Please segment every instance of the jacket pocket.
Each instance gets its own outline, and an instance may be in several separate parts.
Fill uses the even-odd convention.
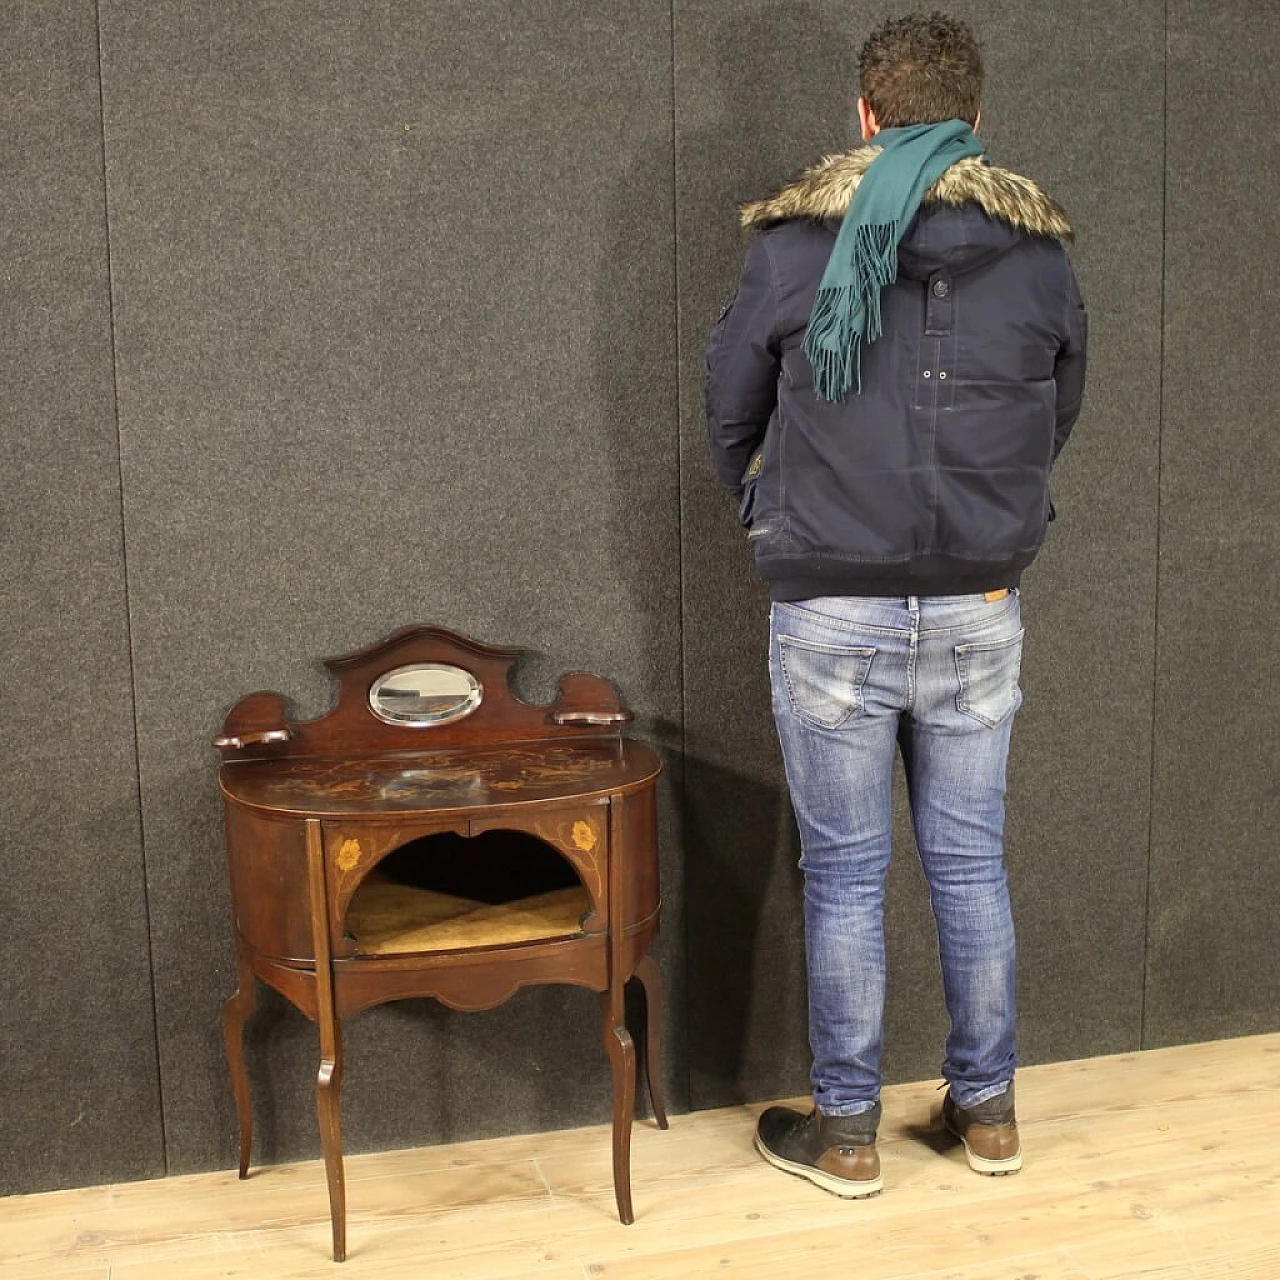
[[[743,487],[739,508],[739,518],[742,525],[750,530],[755,515],[756,497],[760,474],[762,469],[762,450],[758,450],[752,457],[742,477]]]
[[[841,728],[861,715],[864,709],[863,692],[876,651],[870,647],[851,647],[827,645],[779,634],[779,661],[788,700],[794,713],[802,720],[816,727],[829,730]]]
[[[959,687],[956,705],[960,711],[990,728],[997,727],[1021,705],[1021,693],[1018,683],[1024,631],[1020,629],[1015,635],[998,641],[957,645],[954,651]]]

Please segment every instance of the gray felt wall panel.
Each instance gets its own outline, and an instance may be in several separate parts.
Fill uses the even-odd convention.
[[[637,713],[635,731],[667,748],[677,742],[680,708],[672,224],[669,7],[653,0],[600,12],[550,3],[231,3],[207,6],[103,0],[104,87],[116,281],[121,423],[144,822],[147,836],[165,1117],[171,1168],[185,1171],[231,1160],[233,1120],[218,1030],[220,1002],[232,988],[229,916],[211,738],[234,699],[256,688],[276,688],[318,714],[330,696],[318,659],[364,645],[414,620],[533,650],[521,690],[545,698],[560,671],[583,667],[612,677]],[[419,1002],[373,1010],[348,1028],[344,1118],[348,1149],[458,1139],[607,1119],[610,1094],[594,996],[562,988],[527,991],[494,1012],[466,1017]],[[316,1152],[314,1027],[271,999],[249,1032],[261,1135],[257,1160]],[[672,769],[666,782],[664,964],[672,974],[682,931]]]
[[[1273,14],[1243,0],[1211,5],[1176,0],[1170,5],[1165,364],[1155,789],[1146,1041],[1158,1045],[1280,1028],[1280,960],[1275,905],[1280,895],[1276,649],[1278,540],[1275,493],[1277,471],[1275,368],[1280,361],[1280,329],[1262,253],[1280,232],[1276,184],[1276,120],[1280,98],[1272,68],[1280,54],[1280,32]]]
[[[6,953],[0,1013],[4,1100],[0,1110],[0,1194],[156,1175],[164,1171],[133,734],[120,517],[118,446],[114,408],[96,27],[93,4],[53,0],[46,5],[0,5],[0,57],[6,127],[0,134],[0,219],[3,259],[0,437],[6,490],[0,514],[5,552],[0,570],[0,735],[5,747],[5,784],[0,794],[4,865],[0,894]]]
[[[1036,178],[1069,208],[1081,234],[1073,256],[1092,315],[1095,343],[1088,407],[1054,485],[1061,518],[1043,558],[1025,579],[1026,705],[1014,737],[1008,840],[1022,951],[1022,1054],[1028,1062],[1135,1048],[1140,1036],[1147,815],[1150,772],[1158,432],[1163,10],[1154,0],[1117,12],[1098,1],[1080,6],[1068,25],[1055,5],[967,4],[948,6],[972,22],[984,46],[989,76],[982,132],[995,160]],[[856,50],[882,11],[843,3],[716,3],[678,0],[676,33],[678,262],[680,279],[687,777],[688,907],[691,1101],[700,1106],[804,1091],[808,1061],[797,849],[768,708],[766,657],[767,609],[727,499],[717,493],[707,462],[701,409],[703,345],[720,305],[730,298],[745,245],[734,225],[734,201],[761,194],[818,155],[853,145]],[[900,805],[899,852],[889,883],[890,999],[885,1067],[891,1080],[936,1074],[945,1031],[931,921]]]
[[[853,139],[856,50],[882,9],[827,0],[640,0],[628,6],[525,0],[225,3],[57,0],[38,6],[0,3],[3,97],[6,534],[3,727],[7,744],[5,917],[14,941],[4,995],[6,1191],[231,1165],[235,1130],[217,1023],[234,978],[212,737],[231,703],[252,688],[279,688],[307,715],[330,700],[319,658],[362,646],[415,619],[530,649],[519,690],[544,699],[563,669],[610,674],[669,763],[662,801],[669,1098],[674,1110],[802,1092],[808,1083],[798,852],[768,707],[765,596],[705,457],[702,346],[742,261],[733,205]],[[1268,379],[1280,334],[1256,261],[1274,234],[1275,29],[1249,4],[1170,3],[1155,0],[1125,7],[977,0],[950,7],[973,20],[988,55],[984,134],[996,160],[1040,179],[1077,221],[1075,260],[1093,323],[1087,409],[1054,483],[1061,520],[1024,586],[1029,640],[1011,773],[1009,847],[1022,950],[1022,1051],[1028,1062],[1276,1028],[1280,981],[1268,905],[1276,900],[1275,625],[1274,437]],[[348,1026],[344,1116],[348,1149],[388,1147],[606,1120],[610,1088],[591,993],[549,988],[473,1016],[414,1001],[369,1012]],[[901,806],[890,898],[889,1078],[933,1075],[945,1027],[928,911]],[[315,1153],[315,1029],[281,1000],[266,995],[248,1033],[260,1162]],[[67,673],[92,673],[65,715]]]

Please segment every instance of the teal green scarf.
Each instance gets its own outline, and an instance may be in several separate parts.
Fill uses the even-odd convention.
[[[883,149],[863,174],[847,211],[817,293],[802,349],[814,369],[816,395],[828,401],[844,400],[855,378],[861,394],[861,345],[875,341],[882,332],[880,300],[882,287],[897,280],[898,247],[928,188],[958,159],[985,154],[968,123],[956,119],[944,122],[883,130],[874,139]]]

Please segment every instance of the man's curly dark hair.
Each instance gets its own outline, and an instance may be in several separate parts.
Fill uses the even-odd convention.
[[[868,37],[859,55],[860,90],[881,129],[959,119],[976,126],[983,83],[983,68],[979,48],[967,24],[936,11],[927,15],[915,13],[886,21]]]

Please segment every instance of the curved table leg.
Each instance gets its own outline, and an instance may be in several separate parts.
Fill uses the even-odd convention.
[[[643,989],[645,1009],[643,1030],[644,1068],[651,1105],[659,1128],[665,1130],[669,1128],[663,1091],[661,1071],[661,1044],[664,1027],[664,1012],[660,977],[657,964],[651,956],[646,955],[637,963],[633,976]]]
[[[612,1072],[614,1098],[612,1131],[613,1139],[613,1170],[615,1194],[620,1221],[626,1226],[634,1222],[630,1183],[630,1141],[635,1103],[636,1079],[636,1055],[634,1042],[627,1028],[619,1023],[616,1012],[616,1002],[607,991],[602,997],[602,1033]]]
[[[323,1052],[316,1085],[316,1103],[330,1199],[334,1260],[339,1263],[345,1259],[346,1247],[345,1183],[341,1141],[340,1112],[340,1090],[343,1071],[343,1059],[341,1030],[335,1018],[332,1028],[332,1056]]]
[[[256,1007],[256,982],[245,945],[237,939],[237,991],[225,1002],[223,1024],[224,1044],[234,1095],[239,1131],[239,1178],[247,1178],[252,1142],[252,1112],[249,1082],[243,1050],[243,1034],[248,1019]]]
[[[327,915],[323,842],[320,821],[307,818],[306,829],[312,934],[315,958],[316,994],[316,1018],[319,1030],[320,1062],[316,1088],[316,1104],[330,1200],[334,1261],[345,1260],[346,1246],[345,1185],[341,1143],[340,1112],[340,1092],[343,1069],[343,1049],[341,1027],[337,1016]]]

